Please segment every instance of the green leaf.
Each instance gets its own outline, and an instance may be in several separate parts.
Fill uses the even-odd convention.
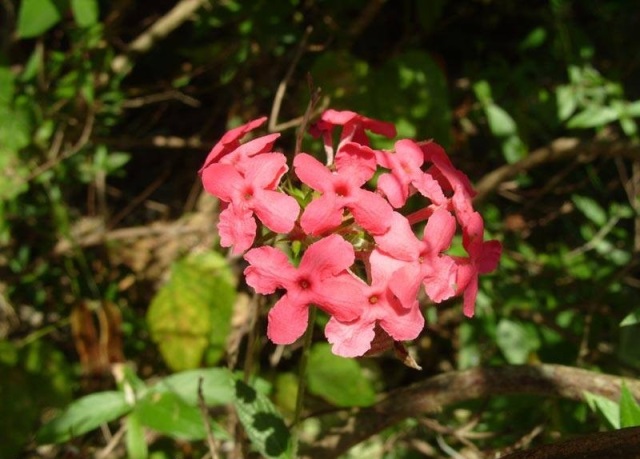
[[[636,100],[638,101],[631,102],[626,105],[626,112],[628,116],[633,117],[640,117],[640,100]]]
[[[636,310],[632,312],[625,317],[620,324],[621,327],[627,326],[636,325],[640,322],[640,309],[636,309]]]
[[[138,402],[134,411],[142,424],[158,432],[177,438],[188,440],[199,440],[206,437],[205,425],[199,408],[186,402],[173,392],[163,392],[151,391]]]
[[[71,7],[75,21],[80,27],[88,27],[97,23],[99,16],[99,5],[97,0],[71,0]]]
[[[265,458],[292,458],[292,450],[291,434],[282,417],[266,395],[258,391],[240,380],[235,380],[235,397],[234,404],[239,418],[251,442],[252,446],[260,452]]]
[[[160,380],[157,384],[152,387],[154,391],[164,392],[169,391],[177,395],[186,403],[193,406],[197,406],[198,402],[198,386],[201,378],[202,380],[202,392],[205,403],[209,406],[229,403],[234,400],[234,376],[226,369],[220,368],[191,370],[173,374]]]
[[[43,426],[37,434],[36,440],[40,443],[60,443],[95,429],[101,425],[119,418],[131,410],[131,406],[127,402],[123,393],[116,391],[105,391],[84,396],[71,403],[61,414]]]
[[[508,319],[501,319],[497,326],[496,333],[496,342],[506,359],[511,364],[526,364],[532,354],[540,347],[540,342],[536,334],[535,330],[520,322],[513,321]]]
[[[17,35],[21,38],[31,38],[39,36],[57,24],[62,18],[62,2],[54,0],[22,0],[18,14],[17,27]]]
[[[559,121],[566,121],[576,110],[578,101],[573,87],[568,85],[563,86],[556,87],[557,114]]]
[[[346,407],[372,405],[376,399],[376,393],[370,380],[366,378],[358,361],[337,356],[331,353],[331,346],[326,343],[318,343],[312,347],[310,351],[307,375],[309,391],[315,395],[322,397],[337,406]]]
[[[623,383],[621,388],[620,407],[620,428],[639,426],[640,424],[640,406],[624,383]]]
[[[585,129],[589,128],[600,127],[618,119],[618,114],[616,110],[610,107],[594,106],[590,106],[578,113],[568,121],[567,126],[569,128],[581,128]]]
[[[225,258],[214,252],[208,252],[194,257],[187,258],[174,264],[169,282],[160,289],[153,300],[148,311],[147,318],[152,338],[158,345],[163,358],[173,370],[178,371],[194,368],[201,364],[204,354],[208,350],[209,364],[222,356],[230,328],[231,314],[236,292],[232,273]]]
[[[127,457],[130,459],[147,459],[148,455],[148,449],[144,433],[144,428],[136,412],[132,412],[127,416],[126,423],[126,439]]]
[[[593,411],[602,415],[607,422],[613,429],[620,429],[620,408],[617,403],[604,397],[585,391],[584,394],[586,401],[589,406]]]
[[[572,195],[572,200],[577,209],[581,211],[587,218],[600,227],[606,224],[607,220],[608,220],[606,211],[593,199],[586,196],[576,195]]]
[[[490,103],[485,108],[489,127],[493,135],[497,137],[508,137],[517,134],[517,127],[515,122],[511,116],[503,109],[496,104]]]

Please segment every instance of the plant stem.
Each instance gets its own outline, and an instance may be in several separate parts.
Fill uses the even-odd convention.
[[[292,426],[292,437],[293,453],[292,457],[296,457],[298,448],[300,427],[300,421],[305,393],[306,387],[306,371],[308,360],[308,356],[312,341],[316,314],[316,308],[310,305],[309,310],[308,327],[303,338],[302,354],[300,359],[298,371],[298,386],[294,416]]]

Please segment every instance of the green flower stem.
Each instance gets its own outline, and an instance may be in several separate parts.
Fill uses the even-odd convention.
[[[292,435],[293,453],[292,457],[296,457],[299,444],[300,423],[306,387],[306,372],[310,347],[312,342],[316,313],[316,308],[310,305],[309,310],[308,327],[305,333],[303,340],[302,354],[300,359],[298,371],[298,386],[295,409],[292,427]]]

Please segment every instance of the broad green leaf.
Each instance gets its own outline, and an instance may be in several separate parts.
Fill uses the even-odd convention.
[[[601,396],[588,392],[584,392],[586,402],[593,411],[602,415],[607,422],[613,429],[620,429],[620,408],[618,403]]]
[[[131,406],[127,402],[123,393],[116,391],[105,391],[84,396],[71,403],[61,414],[43,426],[37,434],[37,441],[42,444],[49,443],[59,443],[67,441],[73,437],[81,435],[122,416],[131,410]]]
[[[581,211],[586,217],[598,226],[604,226],[608,220],[606,211],[593,199],[586,196],[576,195],[572,195],[572,200],[577,209]]]
[[[640,323],[640,309],[636,309],[636,310],[632,312],[625,317],[620,324],[621,327],[627,326],[636,325]]]
[[[526,146],[522,141],[518,135],[515,134],[503,139],[502,148],[503,155],[505,159],[509,164],[513,164],[522,159],[527,155],[528,150]]]
[[[567,127],[572,128],[583,128],[583,129],[603,126],[618,119],[618,114],[615,109],[610,107],[594,106],[590,106],[578,113],[567,122]]]
[[[362,369],[357,360],[339,357],[331,353],[331,346],[326,343],[318,343],[311,348],[309,358],[307,373],[309,391],[315,395],[322,397],[337,406],[346,407],[372,405],[376,399],[376,393],[370,380],[366,378]]]
[[[30,113],[26,107],[19,105],[11,107],[0,105],[0,149],[16,152],[30,144],[31,140],[31,133],[32,123]]]
[[[144,432],[144,428],[136,412],[131,412],[126,419],[126,446],[128,459],[147,459],[148,455],[148,449]]]
[[[573,87],[568,85],[556,87],[557,114],[559,121],[566,121],[576,110],[578,101]]]
[[[205,351],[209,350],[208,357],[220,358],[223,352],[230,326],[231,314],[236,292],[231,271],[225,259],[214,251],[184,259],[174,264],[170,280],[161,288],[152,301],[147,316],[152,338],[158,345],[163,358],[173,370],[178,371],[195,368],[201,364]]]
[[[182,400],[179,396],[171,392],[162,392],[150,391],[146,396],[137,402],[134,412],[142,424],[158,432],[177,438],[188,440],[199,440],[206,437],[206,431],[201,412],[197,405],[191,405]]]
[[[636,100],[638,101],[631,102],[626,105],[626,112],[628,116],[635,117],[640,117],[640,100]]]
[[[624,383],[623,383],[621,388],[620,407],[620,428],[639,426],[640,424],[640,406]]]
[[[511,116],[503,109],[496,104],[490,103],[485,108],[489,127],[493,135],[497,137],[508,137],[517,134],[517,127],[515,122]]]
[[[170,391],[177,395],[186,403],[193,406],[198,405],[198,386],[202,378],[202,392],[205,403],[210,406],[224,404],[232,402],[234,398],[234,377],[227,369],[221,368],[203,369],[191,370],[173,374],[160,380],[152,389],[159,392]]]
[[[511,364],[522,364],[527,363],[530,357],[540,346],[540,341],[536,334],[535,329],[525,326],[525,324],[507,319],[501,319],[497,326],[496,333],[496,342],[506,359]]]
[[[31,38],[39,36],[57,24],[62,18],[62,1],[52,0],[22,0],[18,14],[17,29],[17,35],[21,38]]]
[[[97,0],[71,0],[71,7],[75,21],[81,27],[86,27],[91,26],[97,23],[99,15],[99,5]]]
[[[252,446],[266,458],[292,458],[292,445],[290,432],[282,417],[267,396],[238,379],[235,383],[235,397],[234,404],[239,418],[251,442]]]

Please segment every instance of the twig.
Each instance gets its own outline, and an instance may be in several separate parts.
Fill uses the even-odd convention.
[[[139,55],[150,51],[156,42],[164,38],[189,19],[193,13],[210,0],[181,0],[178,4],[135,39],[128,45],[126,54],[122,54],[115,57],[112,62],[112,71],[117,74],[130,72],[133,66],[131,56],[135,54]]]
[[[349,420],[348,426],[338,431],[334,430],[320,436],[321,440],[305,448],[301,457],[312,457],[335,458],[346,452],[351,447],[358,444],[385,429],[407,418],[416,417],[426,413],[437,413],[449,406],[463,402],[487,397],[517,394],[523,394],[562,398],[577,401],[583,401],[584,392],[588,391],[613,400],[618,400],[622,378],[567,366],[545,364],[528,366],[510,366],[491,368],[479,368],[458,372],[445,373],[425,380],[410,386],[393,391],[384,399],[371,407],[354,410]],[[624,381],[635,398],[640,399],[640,380],[628,380]]]
[[[476,185],[477,195],[475,199],[477,203],[485,199],[499,187],[499,185],[520,173],[529,170],[547,163],[564,160],[581,155],[588,157],[595,155],[603,155],[615,157],[619,156],[633,158],[640,156],[640,146],[627,142],[601,142],[595,141],[583,143],[578,138],[558,138],[548,145],[532,152],[526,157],[515,163],[502,166],[484,176]]]
[[[296,50],[292,61],[290,64],[284,77],[278,86],[274,99],[269,119],[268,128],[269,132],[274,132],[282,129],[281,127],[277,122],[283,99],[286,92],[286,89],[300,58],[305,50],[307,41],[313,29],[310,25],[305,30]]]
[[[545,459],[549,458],[560,459],[598,459],[602,458],[615,459],[630,459],[640,457],[640,426],[607,432],[599,432],[548,445],[544,445],[530,450],[518,452],[502,457],[502,459]]]
[[[218,448],[212,430],[208,412],[202,389],[203,377],[200,375],[198,383],[198,405],[200,409],[203,420],[205,424],[207,438],[207,442],[210,455],[212,459],[218,459],[218,455],[217,452]]]

